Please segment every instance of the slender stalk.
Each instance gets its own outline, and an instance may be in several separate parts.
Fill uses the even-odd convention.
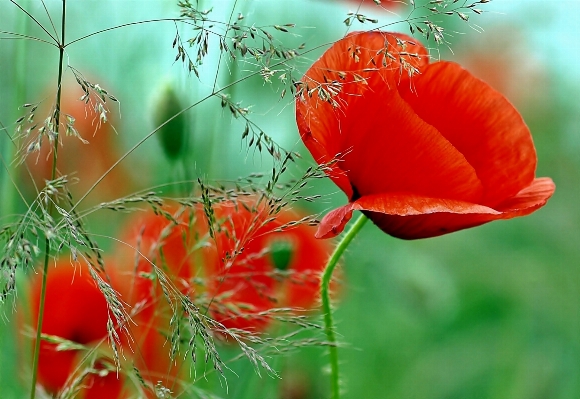
[[[36,385],[38,370],[38,365],[40,348],[41,332],[42,326],[46,292],[47,278],[50,248],[50,244],[48,238],[45,238],[45,254],[42,281],[39,311],[37,319],[37,323],[36,338],[34,350],[33,365],[33,372],[30,398],[34,399],[36,392]]]
[[[332,275],[336,265],[347,247],[364,225],[368,219],[363,213],[344,235],[330,258],[324,270],[321,281],[320,290],[322,301],[322,305],[324,317],[325,331],[329,345],[329,352],[331,371],[331,385],[332,399],[339,399],[340,395],[338,357],[338,353],[330,300],[329,287]]]
[[[41,334],[43,322],[44,309],[46,294],[48,267],[51,248],[49,238],[45,237],[45,253],[39,310],[37,322],[36,338],[34,351],[33,364],[33,373],[30,399],[34,399],[36,392],[36,386],[40,348]],[[57,85],[57,90],[55,120],[55,136],[53,152],[53,160],[51,178],[53,181],[56,176],[56,166],[58,149],[60,117],[63,67],[65,44],[66,8],[66,0],[62,0],[61,42],[59,45],[59,59]],[[54,208],[52,201],[48,201],[48,214],[52,215]]]
[[[33,16],[20,5],[13,0],[9,0],[24,13],[42,29],[55,43],[58,43],[58,40]],[[65,0],[63,0],[64,4]]]
[[[224,118],[214,119],[213,128],[213,132],[210,136],[208,145],[209,149],[209,154],[206,167],[206,170],[216,170],[215,166],[224,164],[220,159],[216,164],[216,161],[218,151],[222,151],[221,146],[216,145],[216,132],[219,132],[224,122]],[[212,90],[212,94],[217,94],[219,90],[217,86],[221,73],[220,69],[224,52],[220,51],[217,63],[217,66]],[[224,34],[225,39],[228,35],[236,7],[237,7],[238,0],[234,0],[228,20],[227,28]],[[230,75],[225,79],[226,83],[231,83],[233,75],[233,70]],[[238,62],[233,63],[232,68],[237,68]],[[221,167],[218,173],[223,173],[223,169]]]
[[[13,174],[16,169],[10,162],[16,153],[17,147],[10,134],[7,128],[2,125],[0,128],[0,135],[5,135],[5,147],[0,150],[0,154],[3,158],[5,177],[0,172],[0,191],[5,215],[10,215],[16,212],[17,193],[19,194],[18,188],[15,183]],[[18,109],[25,103],[26,89],[26,80],[25,76],[27,69],[25,66],[28,52],[28,40],[24,40],[14,45],[14,64],[15,92],[12,97],[14,109]],[[23,34],[18,36],[26,37],[29,27],[29,19],[26,15],[22,14],[22,18],[18,23],[18,28]],[[0,136],[0,147],[3,140]]]

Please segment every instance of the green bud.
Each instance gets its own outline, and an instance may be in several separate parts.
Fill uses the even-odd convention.
[[[178,159],[181,155],[184,149],[186,133],[186,122],[184,114],[180,114],[164,125],[156,134],[160,141],[161,146],[166,156],[171,160]],[[155,126],[159,126],[170,119],[184,108],[171,84],[166,84],[160,91],[158,96],[154,102],[153,117]]]
[[[270,245],[270,258],[276,269],[283,271],[287,270],[291,262],[294,250],[293,245],[290,241],[284,240],[275,240]]]

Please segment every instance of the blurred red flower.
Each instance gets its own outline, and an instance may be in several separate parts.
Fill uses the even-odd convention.
[[[274,216],[268,214],[268,207],[252,202],[224,202],[214,206],[214,215],[219,227],[215,232],[215,246],[207,248],[204,266],[207,279],[207,289],[212,299],[211,308],[212,315],[227,328],[236,328],[252,331],[262,331],[270,324],[270,317],[259,313],[276,308],[284,307],[309,309],[315,306],[317,300],[321,273],[332,249],[329,243],[319,241],[314,238],[315,228],[300,220],[307,215],[294,210],[283,210]]]
[[[98,345],[103,342],[107,346],[107,332],[108,308],[106,300],[90,275],[86,265],[78,264],[74,266],[67,260],[57,261],[56,267],[50,269],[48,274],[42,333],[62,338],[62,339],[90,347]],[[82,352],[76,349],[62,350],[57,349],[58,344],[42,340],[38,368],[38,382],[50,393],[58,393],[67,383],[72,374],[78,372],[77,368],[88,366],[80,364]],[[123,376],[114,371],[101,375],[92,374],[83,380],[82,398],[88,399],[101,398],[116,398],[120,395],[124,381]],[[42,275],[38,273],[33,280],[31,286],[31,314],[33,322],[37,321],[41,290]],[[94,367],[106,371],[103,359],[97,361]],[[112,358],[105,361],[112,365]]]
[[[88,105],[80,99],[84,92],[74,84],[64,85],[61,102],[60,130],[57,163],[57,176],[68,175],[70,179],[77,178],[77,182],[68,186],[74,197],[78,199],[82,195],[120,158],[119,145],[119,140],[113,126],[115,119],[108,113],[109,120],[101,123],[99,115],[95,110],[95,101],[92,97]],[[89,199],[96,201],[110,200],[131,191],[133,184],[126,169],[121,164],[111,171],[103,180]],[[50,180],[52,175],[53,151],[52,144],[45,136],[39,152],[33,152],[27,156],[26,163],[37,187],[42,188],[45,184],[44,180]],[[84,141],[67,133],[65,126],[69,116],[74,118],[73,126]],[[37,113],[42,114],[41,110],[45,109],[44,114],[49,114],[45,107],[40,107]],[[23,177],[26,181],[31,178],[25,173]]]
[[[194,212],[190,209],[171,205],[160,207],[157,213],[151,210],[135,214],[125,222],[124,230],[120,236],[123,243],[117,250],[117,263],[121,265],[122,270],[134,276],[145,273],[152,274],[154,264],[184,293],[190,289],[190,280],[193,275],[192,250],[193,244]]]
[[[159,383],[174,392],[180,388],[176,384],[182,361],[170,359],[169,322],[172,313],[166,301],[157,289],[146,266],[139,267],[137,272],[132,266],[108,260],[105,265],[107,276],[103,277],[119,295],[119,299],[127,306],[125,310],[131,317],[131,322],[121,328],[116,326],[125,359],[129,361],[131,367],[115,371],[114,360],[107,357],[99,358],[92,367],[104,373],[93,373],[83,378],[80,398],[90,399],[130,397],[135,388],[125,387],[126,373],[132,373],[135,367],[148,389],[139,384],[138,390],[147,398],[155,398],[155,385]],[[86,265],[81,263],[74,265],[68,260],[59,260],[55,268],[49,268],[42,333],[90,347],[101,344],[106,351],[108,344],[107,325],[109,310],[106,299],[93,280]],[[50,393],[55,394],[69,387],[71,383],[88,364],[82,363],[82,357],[86,352],[77,349],[69,350],[57,350],[57,343],[42,341],[38,370],[38,382]],[[31,322],[36,324],[41,292],[41,274],[31,282]],[[155,222],[144,229],[143,245],[159,254],[159,248],[153,249],[155,228],[164,224],[154,217]],[[176,251],[179,246],[171,244],[164,250]],[[128,330],[130,337],[123,331]],[[119,253],[120,258],[126,255]]]
[[[124,231],[120,236],[123,243],[116,251],[116,268],[108,269],[112,284],[132,310],[131,316],[134,323],[128,327],[132,340],[124,343],[134,349],[135,366],[146,381],[159,382],[173,391],[178,388],[175,384],[180,370],[181,361],[177,359],[172,362],[170,358],[170,319],[173,312],[169,307],[165,293],[171,294],[175,288],[181,294],[189,294],[193,291],[191,280],[193,276],[192,249],[194,245],[191,231],[194,221],[191,209],[174,206],[164,206],[159,209],[157,214],[151,210],[132,216],[125,224]],[[165,292],[160,283],[161,278],[165,287]]]
[[[432,237],[475,226],[495,220],[527,215],[544,205],[553,193],[555,186],[550,178],[535,178],[536,155],[530,132],[518,112],[504,97],[455,63],[442,61],[430,63],[426,49],[407,35],[382,32],[354,32],[334,44],[307,72],[302,80],[302,94],[296,102],[297,124],[303,141],[318,163],[326,163],[335,160],[328,172],[330,177],[348,197],[349,203],[328,213],[322,220],[317,233],[318,238],[333,237],[341,232],[355,210],[363,211],[377,226],[390,235],[406,239]]]
[[[127,306],[127,310],[131,317],[131,322],[126,326],[130,336],[122,335],[121,340],[122,344],[131,357],[131,365],[139,371],[139,375],[145,383],[147,387],[140,392],[148,398],[156,398],[154,390],[157,382],[174,392],[179,388],[176,384],[182,361],[178,359],[171,361],[170,344],[168,339],[170,327],[169,322],[172,312],[164,298],[160,297],[151,278],[146,274],[130,273],[122,267],[108,267],[111,284],[120,295],[120,297]]]

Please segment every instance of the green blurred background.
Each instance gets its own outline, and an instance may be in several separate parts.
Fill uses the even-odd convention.
[[[481,7],[489,12],[465,22],[456,17],[438,17],[448,33],[449,48],[440,46],[440,58],[457,60],[506,95],[516,105],[532,130],[538,153],[538,176],[549,176],[556,182],[557,192],[545,207],[529,217],[499,222],[437,238],[408,242],[391,238],[369,223],[350,247],[343,262],[344,285],[336,313],[337,327],[343,346],[340,351],[345,398],[496,399],[580,399],[580,209],[578,205],[580,168],[579,103],[578,45],[580,1],[495,0]],[[153,129],[151,101],[164,83],[172,82],[187,106],[211,91],[217,63],[217,41],[202,67],[200,80],[185,71],[171,45],[176,32],[174,23],[156,21],[99,34],[67,48],[67,62],[108,89],[121,101],[121,118],[116,122],[119,151],[125,151]],[[191,134],[186,169],[164,159],[157,140],[151,139],[124,161],[136,188],[143,188],[189,176],[228,180],[251,172],[271,170],[270,159],[246,150],[239,142],[244,125],[220,109],[219,100],[211,99],[187,113]],[[235,16],[241,11],[250,25],[297,24],[290,35],[280,36],[289,46],[305,42],[309,48],[336,40],[346,34],[346,12],[357,9],[356,1],[320,1],[238,0]],[[56,81],[57,50],[41,43],[9,39],[0,32],[0,121],[9,128],[22,112],[19,104],[38,101]],[[229,398],[322,398],[327,394],[324,348],[308,348],[273,362],[282,374],[282,381],[255,376],[244,361],[233,365],[239,376],[229,375]],[[129,22],[178,16],[177,0],[69,1],[67,37],[74,38],[105,28]],[[233,99],[253,108],[252,119],[286,148],[299,150],[304,156],[303,166],[313,162],[299,142],[290,96],[280,101],[279,89],[257,78],[250,79],[228,91]],[[0,398],[26,397],[27,361],[16,345],[14,306],[6,305],[0,312]],[[0,2],[0,30],[42,37],[42,32],[9,1]],[[309,205],[312,212],[323,212],[345,202],[344,196],[329,182],[316,182],[313,193],[325,192],[321,202]],[[16,199],[11,203],[5,167],[0,168],[0,218],[25,209]],[[390,12],[375,9],[370,1],[360,12],[378,18],[382,25],[407,17],[410,7],[402,6]],[[219,72],[218,87],[246,74],[252,67],[226,62]],[[213,8],[211,17],[223,21],[229,17],[234,1],[205,1],[201,8]],[[40,0],[21,0],[17,2],[44,24],[49,23]],[[96,218],[88,220],[92,230],[114,236],[115,220],[103,223]],[[60,0],[45,1],[55,23],[59,23]],[[303,72],[325,47],[296,61]],[[12,152],[5,132],[0,133],[0,149],[5,157]],[[407,24],[395,24],[390,29],[408,33]],[[192,31],[180,26],[180,33],[187,39]],[[354,25],[351,30],[374,28],[374,25]],[[103,248],[111,245],[110,239],[101,241]]]

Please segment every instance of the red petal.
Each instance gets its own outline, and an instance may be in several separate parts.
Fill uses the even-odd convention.
[[[399,96],[397,91],[383,85],[372,92],[368,92],[362,97],[352,100],[344,110],[344,116],[339,119],[344,147],[350,149],[340,167],[345,169],[352,185],[360,196],[381,193],[405,192],[427,197],[452,199],[476,203],[480,201],[483,190],[476,172],[461,153],[444,137],[434,128],[419,118],[411,107]]]
[[[83,390],[84,394],[83,399],[101,399],[105,398],[112,399],[119,399],[124,386],[124,376],[113,371],[109,371],[106,375],[103,376],[95,374],[89,375],[84,382],[86,388]]]
[[[555,183],[549,178],[536,178],[532,183],[532,184],[522,190],[515,196],[503,202],[496,207],[496,209],[500,210],[506,215],[505,219],[529,214],[546,204],[547,200],[552,196],[555,190]]]
[[[82,344],[87,344],[104,339],[107,335],[108,306],[105,298],[90,275],[87,266],[83,264],[73,266],[68,259],[58,261],[56,267],[48,270],[44,314],[42,328],[42,333],[61,337],[68,340]],[[73,369],[75,358],[78,351],[56,351],[56,345],[41,341],[41,350],[39,358],[38,380],[49,392],[54,393],[63,387]],[[40,303],[42,277],[40,273],[33,279],[31,287],[31,303],[33,324],[37,320]]]
[[[66,259],[57,261],[56,268],[52,268],[48,271],[42,332],[46,334],[55,335],[83,344],[89,343],[107,336],[108,307],[105,297],[96,285],[91,276],[86,265],[82,264],[74,266]],[[33,321],[37,318],[40,300],[42,276],[38,275],[32,286]]]
[[[462,201],[440,199],[399,193],[395,194],[372,195],[360,198],[353,205],[353,209],[362,210],[380,228],[385,232],[395,237],[406,239],[412,239],[432,237],[441,235],[466,228],[473,227],[501,217],[501,212],[484,206]]]
[[[69,351],[56,351],[56,344],[51,344],[41,340],[38,368],[38,382],[50,393],[56,393],[64,387],[70,374],[74,369],[75,358],[78,351],[67,350]]]
[[[405,84],[399,85],[399,92],[421,119],[434,127],[454,145],[474,168],[484,187],[484,196],[480,203],[493,207],[505,199],[515,195],[534,180],[536,161],[536,154],[530,133],[521,116],[505,97],[482,81],[476,78],[456,64],[448,62],[437,62],[422,69],[421,75],[414,77],[411,85]]]
[[[415,67],[419,67],[428,64],[428,57],[426,49],[409,36],[383,32],[353,32],[343,39],[335,43],[308,71],[302,80],[304,92],[301,100],[297,100],[296,105],[297,124],[303,141],[315,159],[319,164],[328,162],[336,158],[340,158],[351,149],[343,144],[345,137],[341,137],[342,129],[340,125],[347,103],[373,87],[394,87],[396,82],[405,71],[400,69],[399,57]],[[341,162],[330,167],[328,174],[335,183],[351,198],[354,194]],[[336,86],[341,90],[335,95],[329,95]],[[403,52],[417,54],[417,56],[399,55]],[[395,60],[384,55],[386,50]],[[326,92],[328,101],[324,100]]]
[[[555,186],[550,178],[538,178],[533,181],[531,185],[522,190],[515,196],[505,201],[495,209],[480,205],[460,201],[431,198],[399,193],[371,195],[360,198],[354,202],[329,212],[321,221],[317,234],[317,238],[329,238],[340,234],[351,217],[354,210],[362,211],[380,228],[385,232],[396,237],[406,239],[414,239],[432,237],[480,225],[494,220],[505,219],[527,215],[542,207],[553,194]]]
[[[340,234],[352,216],[353,208],[353,202],[333,210],[324,216],[319,225],[315,237],[321,239],[331,238]]]

